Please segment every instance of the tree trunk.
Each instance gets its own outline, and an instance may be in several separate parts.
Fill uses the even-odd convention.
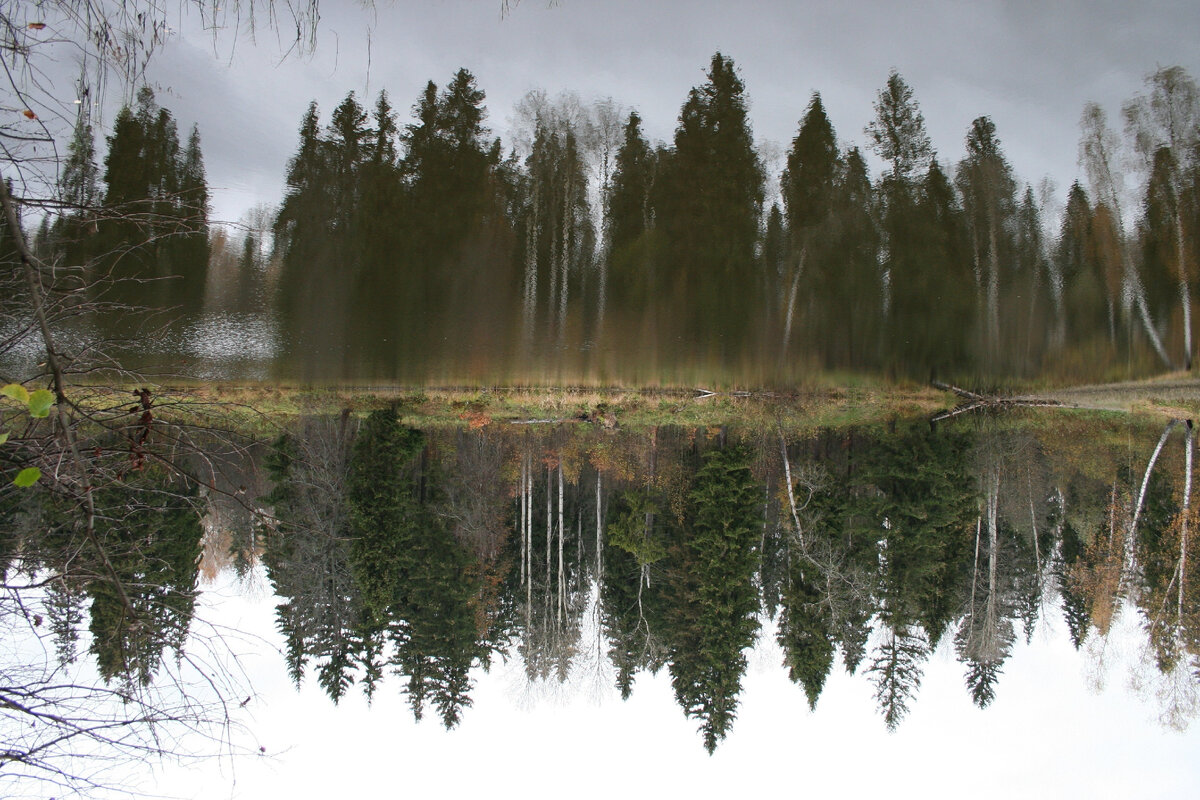
[[[1186,253],[1183,228],[1184,224],[1183,216],[1180,206],[1180,192],[1177,185],[1174,192],[1175,201],[1174,206],[1177,271],[1178,271],[1180,296],[1182,304],[1184,333],[1184,369],[1190,372],[1192,364],[1192,336],[1190,290],[1187,274]]]
[[[1182,506],[1179,577],[1177,595],[1177,619],[1182,620],[1185,589],[1187,562],[1187,553],[1190,517],[1190,497],[1192,484],[1193,464],[1193,443],[1194,429],[1189,420],[1185,442],[1185,477]]]
[[[798,287],[804,268],[806,257],[806,246],[801,251],[796,267],[794,271],[786,302],[785,326],[783,336],[781,351],[781,356],[786,357],[787,352],[790,341],[793,324],[795,304]]]
[[[564,553],[564,500],[564,484],[561,460],[557,468],[558,485],[558,622],[561,627],[563,620],[563,610],[565,595]]]
[[[1179,420],[1172,420],[1165,428],[1148,462],[1136,501],[1134,510],[1126,537],[1125,570],[1126,575],[1130,575],[1135,565],[1136,528],[1140,517],[1150,476],[1158,458],[1169,435],[1174,427],[1179,424]]]

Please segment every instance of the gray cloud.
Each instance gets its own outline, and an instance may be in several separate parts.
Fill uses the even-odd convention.
[[[650,137],[669,140],[687,90],[700,82],[711,54],[718,49],[735,59],[746,83],[757,137],[787,144],[813,90],[820,91],[841,140],[862,144],[875,93],[895,67],[914,88],[941,159],[953,162],[962,155],[964,133],[974,116],[991,115],[1016,172],[1030,183],[1050,174],[1063,192],[1076,175],[1077,120],[1085,101],[1105,104],[1116,123],[1120,104],[1139,90],[1145,75],[1160,65],[1179,64],[1200,75],[1192,31],[1200,30],[1200,4],[1179,2],[934,2],[903,4],[880,1],[834,4],[563,0],[551,9],[539,0],[526,0],[501,20],[498,0],[387,3],[365,9],[360,3],[324,1],[317,50],[309,56],[280,59],[280,43],[260,33],[258,44],[222,34],[216,44],[190,19],[155,67],[154,80],[167,90],[162,99],[184,122],[199,121],[218,217],[234,217],[256,200],[279,201],[286,162],[295,146],[296,128],[309,100],[316,99],[326,115],[351,88],[370,100],[383,87],[404,115],[428,79],[443,85],[460,65],[472,70],[488,96],[491,129],[506,138],[512,106],[528,89],[575,90],[586,100],[606,96],[640,110]]]

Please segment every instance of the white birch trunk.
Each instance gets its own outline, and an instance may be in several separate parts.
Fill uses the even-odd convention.
[[[799,284],[804,268],[806,257],[806,248],[801,250],[797,266],[793,275],[786,302],[786,308],[785,325],[781,350],[782,354],[786,356],[793,326],[795,303]]]
[[[998,504],[1000,477],[999,464],[993,466],[988,492],[988,529],[989,551],[988,578],[988,596],[985,609],[983,653],[987,660],[994,659],[998,654],[999,641],[997,584],[998,566]]]
[[[795,527],[797,541],[802,551],[805,547],[804,536],[798,514],[797,506],[795,500],[789,457],[787,453],[785,440],[780,427],[779,434],[781,453],[785,469],[785,477],[790,508],[791,513]]]
[[[519,486],[517,496],[519,525],[521,533],[520,556],[520,577],[521,585],[524,585],[526,578],[526,562],[527,554],[526,549],[527,543],[525,537],[525,471],[527,467],[524,457],[520,465]]]
[[[1190,497],[1192,484],[1193,466],[1193,426],[1189,424],[1187,430],[1185,445],[1185,478],[1182,505],[1179,580],[1177,595],[1177,618],[1181,620],[1183,615],[1183,603],[1185,590],[1187,555],[1190,515]]]
[[[1124,571],[1127,576],[1131,574],[1135,564],[1136,529],[1141,513],[1150,476],[1158,458],[1171,431],[1178,424],[1180,420],[1172,420],[1165,428],[1148,462],[1138,494],[1134,510],[1126,537],[1126,549],[1124,561],[1125,567]]]
[[[560,340],[565,334],[565,321],[568,303],[570,254],[570,234],[574,216],[571,211],[572,179],[568,177],[565,196],[563,202],[560,243],[561,251],[559,260],[561,272],[558,317],[559,332]]]
[[[532,565],[532,526],[533,465],[531,457],[526,455],[525,482],[526,489],[525,494],[525,529],[524,533],[526,545],[525,549],[526,561],[525,569],[526,579],[526,592],[527,608],[531,607]]]
[[[597,582],[600,582],[603,576],[602,547],[602,518],[601,507],[602,489],[601,485],[602,479],[601,473],[597,471],[595,500],[596,510],[596,524],[595,533],[596,555],[596,570]]]
[[[563,620],[563,610],[565,594],[564,549],[564,485],[562,465],[560,460],[557,471],[558,483],[558,608],[558,622],[561,627]]]

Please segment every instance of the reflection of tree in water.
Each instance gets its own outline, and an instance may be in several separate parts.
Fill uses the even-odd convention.
[[[889,728],[894,728],[907,710],[908,700],[920,684],[921,665],[957,616],[961,603],[970,537],[978,516],[976,493],[968,462],[969,438],[960,433],[915,426],[896,435],[882,438],[870,451],[859,479],[877,491],[867,501],[868,520],[879,534],[878,617],[884,639],[872,656],[869,671],[875,678],[879,705]]]
[[[1042,585],[1042,547],[1046,545],[1048,505],[1044,489],[1036,493],[1033,488],[1039,460],[1035,441],[1031,437],[1007,432],[986,432],[979,436],[975,448],[976,467],[980,474],[980,512],[974,527],[974,542],[966,606],[955,637],[955,651],[967,666],[966,683],[975,703],[983,708],[994,699],[996,682],[1016,640],[1015,623],[1023,621],[1027,641],[1031,638],[1040,608]]]
[[[156,465],[128,474],[122,483],[93,491],[96,514],[95,539],[101,550],[90,549],[64,499],[41,492],[7,493],[4,532],[0,537],[16,545],[9,555],[18,559],[20,571],[33,575],[47,571],[45,609],[61,663],[74,662],[83,621],[88,620],[89,654],[95,658],[100,675],[107,683],[116,680],[129,685],[149,686],[161,667],[164,651],[183,653],[194,613],[201,535],[195,485],[170,475]],[[36,540],[20,532],[28,524],[43,532]]]
[[[494,511],[482,497],[464,501],[463,487],[445,479],[442,465],[424,433],[402,426],[395,410],[372,412],[356,431],[350,419],[309,421],[299,435],[277,441],[268,466],[280,481],[270,495],[278,525],[266,558],[270,576],[282,601],[277,610],[280,629],[288,639],[288,660],[293,679],[299,682],[310,659],[315,659],[319,682],[335,702],[357,678],[369,699],[389,667],[407,678],[406,694],[418,720],[431,702],[448,728],[456,724],[469,700],[469,669],[489,658],[497,621],[490,562],[499,551]],[[458,467],[477,469],[488,453],[470,453],[473,442],[463,442]]]
[[[733,447],[709,452],[697,474],[690,496],[689,512],[674,550],[670,577],[672,601],[669,634],[669,666],[676,698],[688,715],[699,719],[706,749],[711,753],[733,724],[746,662],[745,651],[753,645],[758,626],[759,600],[752,581],[759,567],[759,554],[756,548],[762,523],[759,490],[751,474],[749,451]]]

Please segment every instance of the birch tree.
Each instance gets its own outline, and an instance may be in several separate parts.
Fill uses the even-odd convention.
[[[1140,159],[1140,167],[1149,176],[1148,183],[1153,183],[1156,172],[1160,174],[1161,189],[1160,196],[1167,216],[1173,253],[1168,261],[1170,274],[1177,282],[1184,327],[1184,369],[1191,370],[1193,354],[1191,311],[1192,302],[1190,285],[1195,272],[1195,243],[1190,240],[1187,218],[1197,210],[1189,206],[1184,177],[1196,167],[1197,143],[1200,139],[1200,90],[1182,67],[1174,66],[1159,69],[1146,78],[1149,91],[1124,105],[1127,135]]]
[[[1118,142],[1116,135],[1108,126],[1104,109],[1095,103],[1090,103],[1085,106],[1081,119],[1080,161],[1087,175],[1096,203],[1109,209],[1119,255],[1121,270],[1122,306],[1126,312],[1134,312],[1155,351],[1168,370],[1174,367],[1174,363],[1167,353],[1158,330],[1151,316],[1141,275],[1130,251],[1124,225],[1124,212],[1121,200],[1122,190],[1122,177],[1117,168]]]

